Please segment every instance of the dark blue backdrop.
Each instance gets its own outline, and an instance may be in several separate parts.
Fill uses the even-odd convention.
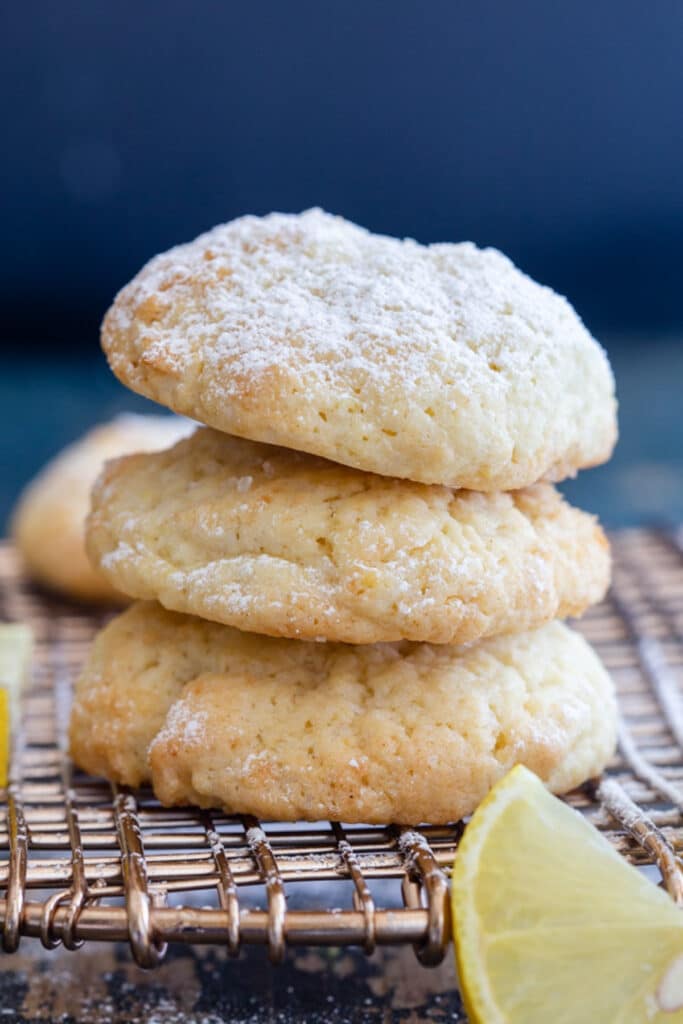
[[[316,203],[380,231],[428,240],[469,238],[504,249],[529,273],[567,293],[591,328],[607,343],[616,371],[621,404],[622,438],[614,461],[568,485],[570,496],[614,524],[662,517],[683,520],[683,460],[681,443],[683,187],[683,3],[678,0],[595,0],[563,4],[546,0],[352,0],[338,5],[314,0],[190,0],[32,1],[0,5],[1,202],[0,291],[0,528],[21,486],[51,454],[94,422],[122,408],[145,407],[109,375],[96,343],[99,322],[114,293],[151,254],[245,211],[298,210]]]
[[[89,346],[110,296],[148,256],[221,220],[249,211],[296,210],[317,203],[379,230],[426,240],[464,238],[499,245],[532,274],[568,293],[595,330],[679,327],[683,321],[679,252],[683,238],[683,5],[677,0],[592,0],[584,3],[370,0],[333,5],[314,1],[228,3],[215,0],[118,0],[114,2],[5,3],[0,16],[3,198],[0,293],[4,337],[45,345]]]

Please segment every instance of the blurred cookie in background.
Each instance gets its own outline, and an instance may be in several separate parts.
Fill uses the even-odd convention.
[[[95,427],[55,456],[23,490],[13,511],[11,531],[28,573],[38,582],[51,589],[78,600],[104,602],[123,602],[128,600],[112,587],[87,558],[84,543],[84,521],[89,509],[90,491],[106,459],[138,451],[149,451],[167,447],[192,432],[195,426],[191,421],[177,417],[122,414],[110,421]]]

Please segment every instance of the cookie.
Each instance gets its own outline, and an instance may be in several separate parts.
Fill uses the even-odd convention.
[[[355,646],[267,638],[163,610],[157,603],[137,603],[109,624],[97,637],[76,689],[70,727],[71,756],[85,770],[134,787],[150,779],[158,797],[165,805],[191,803],[278,820],[335,819],[352,822],[442,823],[471,813],[495,781],[517,763],[525,763],[556,792],[565,792],[602,770],[614,750],[616,709],[612,684],[594,652],[581,637],[557,621],[523,634],[486,640],[467,647],[405,643]]]
[[[123,414],[109,422],[98,426],[54,457],[24,490],[13,513],[11,530],[27,571],[38,582],[69,597],[89,601],[122,601],[122,596],[90,563],[84,548],[84,522],[89,508],[90,490],[106,459],[129,452],[167,447],[186,434],[196,426],[176,417]]]
[[[606,356],[566,300],[522,274],[503,254],[468,243],[424,245],[374,234],[318,209],[299,214],[239,218],[153,259],[119,295],[104,319],[101,341],[115,375],[135,391],[221,431],[314,454],[367,471],[428,483],[486,491],[520,488],[543,478],[556,481],[609,458],[617,435],[613,378]]]
[[[92,511],[87,524],[88,553],[113,586],[136,598],[157,599],[167,608],[269,635],[361,643],[404,639],[459,644],[498,633],[528,629],[556,617],[576,615],[603,596],[609,580],[610,561],[606,538],[593,517],[570,507],[550,484],[538,484],[522,491],[491,494],[454,490],[368,474],[312,456],[247,441],[203,428],[168,451],[130,456],[108,464],[94,489]]]

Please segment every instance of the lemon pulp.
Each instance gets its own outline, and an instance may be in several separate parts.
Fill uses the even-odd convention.
[[[519,765],[497,784],[473,816],[458,850],[451,887],[456,955],[464,1002],[474,1024],[672,1024],[683,1023],[683,915],[667,894],[624,861],[603,837],[576,812],[550,794],[535,775]]]
[[[30,627],[19,623],[1,623],[0,628],[0,787],[6,787],[11,746],[12,723],[16,722],[19,711],[19,697],[28,673],[31,657],[33,641]]]

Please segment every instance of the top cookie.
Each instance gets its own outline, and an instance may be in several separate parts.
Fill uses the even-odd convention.
[[[558,480],[609,458],[616,438],[616,407],[612,374],[605,355],[565,299],[523,275],[503,254],[467,243],[426,245],[377,235],[316,209],[300,214],[239,218],[153,259],[119,295],[103,321],[102,344],[115,374],[134,390],[222,431],[324,456],[336,462],[390,476],[485,491],[519,488],[541,479]]]

